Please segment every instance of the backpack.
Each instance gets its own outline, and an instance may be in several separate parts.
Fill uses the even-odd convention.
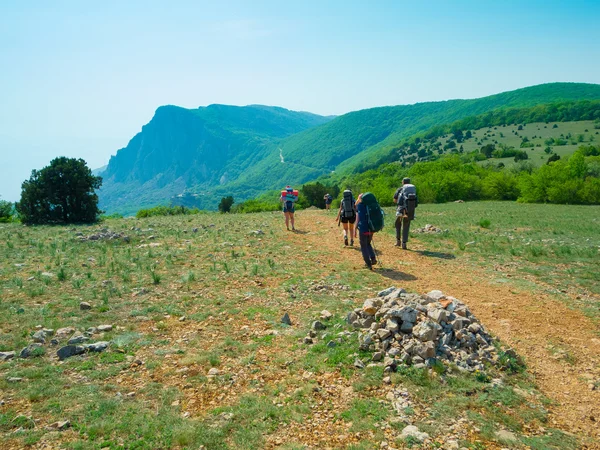
[[[341,217],[346,218],[351,218],[355,216],[355,201],[352,194],[351,190],[345,190],[343,193],[343,198],[341,203],[342,209]]]
[[[402,187],[400,195],[401,199],[398,203],[398,208],[400,212],[404,211],[409,220],[414,220],[415,216],[415,210],[418,205],[418,201],[416,191],[416,187],[411,184],[407,184]]]
[[[384,228],[384,213],[379,204],[374,194],[368,192],[363,194],[362,199],[362,203],[366,206],[369,225],[369,230],[372,232],[377,232]]]

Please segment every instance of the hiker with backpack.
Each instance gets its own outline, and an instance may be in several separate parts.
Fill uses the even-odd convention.
[[[372,243],[373,238],[373,234],[381,230],[384,225],[383,212],[379,205],[375,196],[371,193],[367,192],[359,195],[356,201],[356,205],[358,220],[359,241],[363,258],[368,269],[373,270],[373,265],[378,263]]]
[[[291,222],[292,231],[295,231],[294,220],[295,204],[298,200],[298,191],[293,189],[291,186],[286,186],[285,190],[281,192],[280,202],[283,203],[283,211],[285,218],[286,227],[289,232],[289,223]]]
[[[325,205],[326,210],[330,210],[333,199],[333,197],[328,193],[326,193],[324,197]]]
[[[355,234],[354,225],[356,221],[356,208],[354,199],[351,190],[347,189],[343,192],[343,196],[336,219],[338,226],[342,223],[344,231],[344,245],[348,247],[348,231],[350,235],[350,246],[353,246]]]
[[[418,201],[417,197],[416,188],[411,182],[410,178],[404,178],[402,187],[398,188],[393,197],[394,201],[397,205],[396,220],[395,224],[396,232],[396,246],[400,246],[406,250],[409,236],[410,223],[415,217],[415,210],[418,205]]]

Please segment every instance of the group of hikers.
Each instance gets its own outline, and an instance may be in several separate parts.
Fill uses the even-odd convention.
[[[345,189],[337,215],[336,222],[343,225],[344,246],[354,246],[354,239],[358,237],[362,254],[366,268],[373,270],[373,266],[378,262],[372,243],[373,234],[383,229],[383,213],[374,195],[368,192],[359,194],[356,200],[350,189]],[[396,235],[396,246],[406,250],[409,237],[410,224],[415,216],[415,209],[418,205],[416,189],[409,178],[403,178],[402,185],[395,192],[393,199],[397,206],[395,223]],[[288,230],[291,222],[291,229],[295,232],[294,221],[294,205],[298,200],[298,192],[289,186],[281,193],[280,201],[283,205],[286,226]],[[328,192],[324,197],[326,210],[330,210],[333,198]]]

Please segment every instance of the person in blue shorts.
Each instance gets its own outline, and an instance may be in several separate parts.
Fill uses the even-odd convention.
[[[298,198],[294,195],[293,190],[291,186],[287,186],[285,196],[283,194],[280,198],[280,202],[283,203],[283,211],[285,218],[286,228],[289,230],[290,221],[291,223],[292,231],[295,231],[294,220],[294,214],[295,210],[294,205]]]

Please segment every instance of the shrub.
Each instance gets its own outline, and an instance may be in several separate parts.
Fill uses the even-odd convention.
[[[166,216],[181,215],[198,214],[202,211],[196,208],[190,208],[183,206],[157,206],[152,208],[139,210],[136,214],[136,218],[143,218],[155,216]]]

